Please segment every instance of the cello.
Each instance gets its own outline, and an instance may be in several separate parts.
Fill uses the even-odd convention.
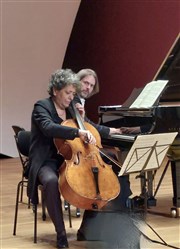
[[[102,159],[100,153],[100,149],[102,148],[100,135],[96,128],[87,122],[82,121],[82,119],[73,102],[72,106],[74,110],[76,119],[68,119],[62,122],[61,125],[87,130],[88,130],[93,134],[96,139],[96,145],[89,144],[84,142],[78,137],[73,140],[69,140],[53,139],[58,152],[65,158],[63,165],[60,168],[59,185],[59,189],[64,199],[74,206],[82,209],[91,210],[96,210],[100,209],[104,206],[110,201],[114,199],[119,195],[120,191],[120,185],[117,177],[113,171],[110,165],[106,164]]]

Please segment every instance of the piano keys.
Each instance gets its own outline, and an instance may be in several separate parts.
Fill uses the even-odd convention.
[[[102,139],[102,143],[112,147],[121,147],[121,151],[123,148],[127,150],[128,149],[130,149],[135,140],[136,136],[137,135],[128,135],[120,134],[122,135],[118,134],[113,134],[111,135],[107,138],[106,139]]]

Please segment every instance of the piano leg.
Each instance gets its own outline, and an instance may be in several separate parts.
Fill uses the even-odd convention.
[[[171,161],[171,171],[172,175],[173,191],[173,203],[174,207],[172,208],[171,209],[171,213],[173,217],[179,217],[180,215],[180,160],[175,160],[177,161]]]
[[[141,175],[140,181],[141,185],[141,192],[140,196],[144,197],[146,194],[147,200],[147,204],[146,202],[147,207],[156,206],[156,201],[157,201],[154,196],[153,193],[153,183],[154,175],[154,171],[150,171],[146,172],[142,174]]]

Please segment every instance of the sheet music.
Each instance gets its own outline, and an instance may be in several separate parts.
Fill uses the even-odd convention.
[[[156,80],[158,81],[153,81],[147,84],[137,98],[130,107],[131,108],[148,108],[152,107],[160,95],[167,84],[169,82],[166,80]]]
[[[159,168],[163,161],[168,151],[169,147],[173,142],[175,138],[178,133],[176,132],[172,132],[174,133],[162,133],[158,134],[142,135],[138,136],[130,150],[124,162],[120,172],[119,175],[120,176],[131,173],[144,171],[149,170],[151,170]],[[152,151],[153,146],[156,147]]]

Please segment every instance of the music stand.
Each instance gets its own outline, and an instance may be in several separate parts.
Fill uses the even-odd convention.
[[[167,153],[170,146],[173,142],[175,138],[178,133],[177,132],[174,132],[170,133],[165,133],[155,134],[141,135],[137,136],[137,137],[126,158],[124,162],[120,171],[119,176],[120,176],[133,173],[139,173],[139,177],[145,176],[144,175],[146,171],[148,171],[157,170],[161,165]],[[144,192],[145,204],[145,213],[147,210],[147,197],[146,182],[146,178],[145,180]]]
[[[139,173],[140,176],[144,175],[146,171],[158,169],[161,165],[167,153],[170,146],[173,142],[178,133],[177,132],[174,132],[170,133],[151,134],[147,135],[139,135],[136,139],[127,156],[124,162],[120,172],[119,175],[120,176],[133,173]],[[178,248],[173,246],[166,243],[159,235],[150,225],[146,223],[149,228],[157,235],[162,242],[150,239],[150,237],[149,240],[155,243],[161,244],[172,248]],[[145,192],[144,190],[145,197],[144,195],[145,201],[144,199],[145,205],[145,215],[147,211],[147,199],[146,178],[145,180],[145,188],[144,186]],[[148,238],[145,234],[144,235]]]

